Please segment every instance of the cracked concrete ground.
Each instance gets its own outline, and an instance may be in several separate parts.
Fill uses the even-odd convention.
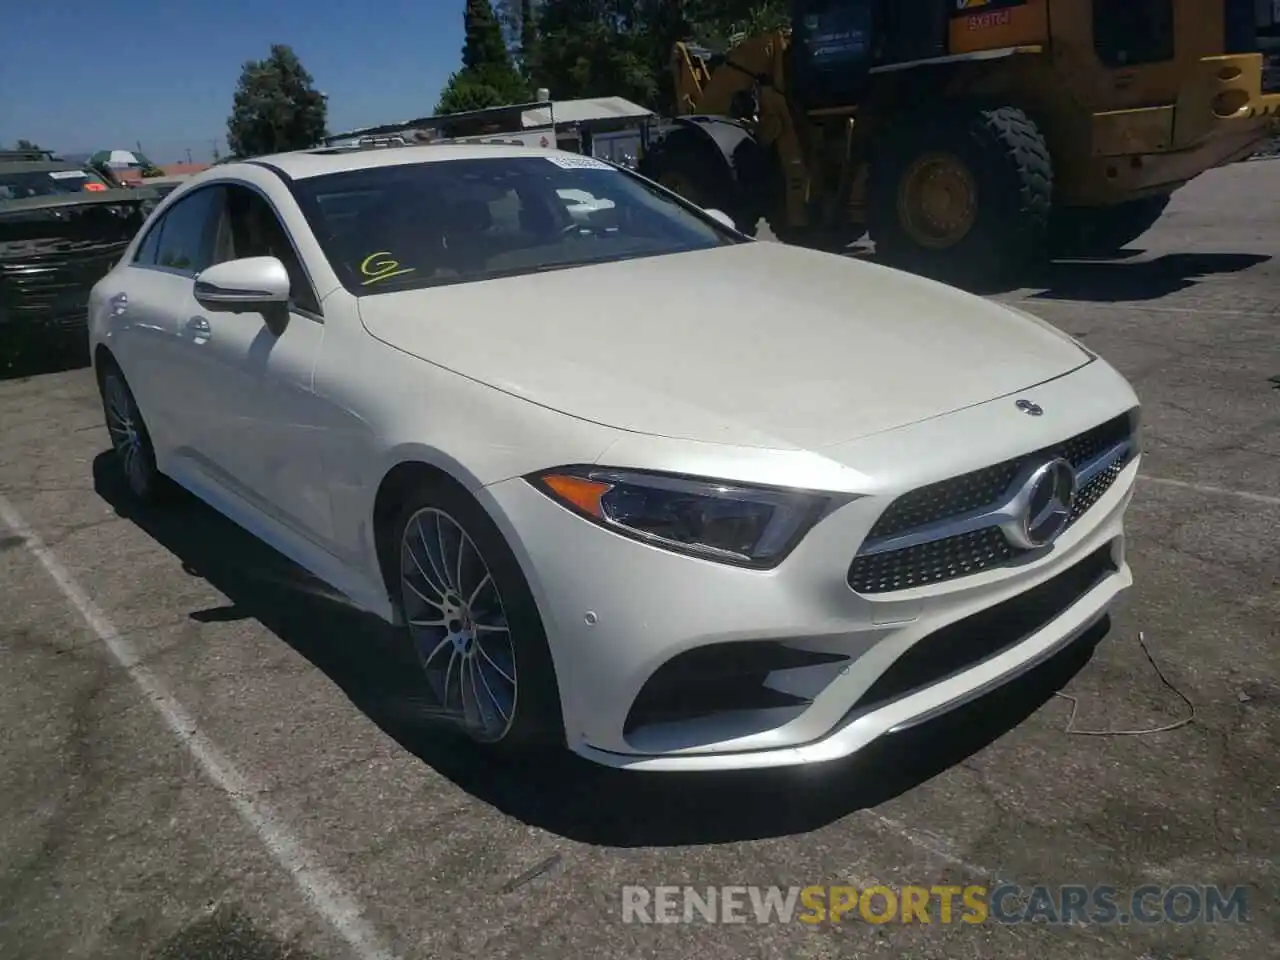
[[[1096,650],[1075,652],[944,722],[883,743],[859,762],[791,775],[669,779],[619,775],[556,756],[499,767],[415,726],[411,666],[386,631],[204,508],[187,501],[141,516],[124,507],[103,454],[107,443],[90,375],[83,369],[0,383],[0,489],[168,691],[301,842],[358,901],[377,936],[398,957],[692,957],[1111,958],[1254,960],[1275,950],[1280,776],[1280,404],[1280,262],[1280,160],[1218,170],[1187,188],[1127,262],[1055,265],[1036,287],[1001,294],[1075,334],[1131,377],[1145,404],[1147,453],[1129,524],[1136,583]],[[0,958],[347,958],[352,952],[121,669],[19,537],[0,531]],[[1029,884],[1248,884],[1249,924],[1060,927],[984,925],[622,925],[621,885],[992,883],[997,878]],[[1077,729],[1145,728],[1175,722],[1187,708],[1158,676],[1137,641],[1140,633],[1169,681],[1196,705],[1196,722],[1156,736],[1082,737],[1063,732],[1075,697]]]

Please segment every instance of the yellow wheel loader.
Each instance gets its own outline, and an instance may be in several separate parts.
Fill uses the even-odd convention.
[[[750,233],[763,217],[780,240],[841,248],[868,231],[883,259],[908,269],[963,281],[1005,280],[1047,255],[1097,255],[1120,249],[1146,231],[1162,213],[1172,192],[1207,169],[1245,158],[1280,132],[1280,84],[1265,70],[1262,50],[1273,0],[794,0],[791,27],[743,39],[721,56],[681,42],[672,51],[677,116],[650,128],[640,172],[701,205],[723,209]]]

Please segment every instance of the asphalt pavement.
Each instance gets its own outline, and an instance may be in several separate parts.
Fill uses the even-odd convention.
[[[1181,192],[1161,222],[1121,261],[1057,263],[1032,287],[1000,294],[1076,335],[1131,378],[1144,403],[1146,454],[1128,525],[1136,582],[1098,646],[1074,649],[1014,685],[928,727],[883,742],[858,761],[780,775],[647,777],[604,771],[556,754],[492,762],[417,723],[413,665],[393,634],[189,498],[159,511],[133,512],[113,478],[94,383],[83,368],[0,383],[0,958],[241,960],[411,958],[829,957],[1254,960],[1273,953],[1280,930],[1280,751],[1280,205],[1280,159],[1215,170]],[[839,923],[623,923],[623,886],[1000,884],[1089,886],[1246,885],[1248,922],[1127,924],[869,923],[852,913]]]

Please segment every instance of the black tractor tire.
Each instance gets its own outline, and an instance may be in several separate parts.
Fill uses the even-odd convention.
[[[391,536],[383,562],[391,597],[401,619],[406,642],[416,651],[423,670],[423,683],[430,686],[428,665],[445,671],[443,686],[447,692],[449,679],[448,649],[434,661],[421,647],[409,624],[410,593],[423,594],[404,584],[405,534],[423,513],[442,513],[464,531],[472,546],[469,565],[458,564],[458,579],[470,567],[474,579],[478,558],[489,574],[490,604],[494,595],[507,622],[502,656],[487,658],[491,665],[503,659],[515,682],[506,729],[497,738],[480,738],[456,718],[438,717],[446,726],[467,737],[475,748],[492,755],[511,755],[532,748],[561,748],[565,740],[558,682],[543,623],[534,596],[516,558],[495,522],[463,487],[445,477],[422,484],[403,499],[390,528]],[[441,576],[432,557],[418,558],[416,553],[408,559],[415,561],[417,571],[432,569],[431,577]],[[445,572],[445,590],[462,591],[462,586],[449,582],[454,571]],[[439,699],[439,690],[431,688],[432,700]],[[425,638],[436,649],[437,637]]]
[[[1051,254],[1056,257],[1078,257],[1082,258],[1115,254],[1146,233],[1163,215],[1171,200],[1170,193],[1128,201],[1112,206],[1096,208],[1060,208],[1054,211],[1051,219],[1050,240]]]
[[[648,151],[638,167],[640,174],[672,190],[688,201],[705,209],[718,209],[730,216],[739,232],[753,237],[763,212],[751,198],[745,195],[736,182],[732,160],[727,160],[711,140],[692,130],[677,130],[664,138]]]
[[[1049,223],[1053,197],[1053,166],[1048,145],[1034,121],[1019,108],[1001,106],[966,109],[901,125],[891,124],[872,144],[868,184],[867,227],[876,247],[877,258],[890,265],[961,285],[982,285],[1012,279],[1043,261],[1047,257]],[[926,245],[913,238],[900,215],[899,195],[908,172],[919,158],[937,153],[961,164],[975,185],[976,213],[968,231],[945,248]]]

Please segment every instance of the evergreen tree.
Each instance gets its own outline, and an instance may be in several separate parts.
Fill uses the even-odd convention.
[[[520,58],[522,71],[525,79],[531,88],[538,85],[538,31],[535,17],[533,0],[520,0]]]
[[[451,75],[442,92],[436,113],[451,113],[528,100],[528,86],[515,68],[503,37],[502,28],[489,0],[467,0],[464,15],[465,37],[462,53],[462,69]]]
[[[236,157],[247,157],[312,147],[326,136],[327,105],[324,96],[314,88],[312,77],[301,64],[293,50],[287,45],[273,44],[266,60],[245,62],[234,98],[233,114],[227,120],[229,148]]]

